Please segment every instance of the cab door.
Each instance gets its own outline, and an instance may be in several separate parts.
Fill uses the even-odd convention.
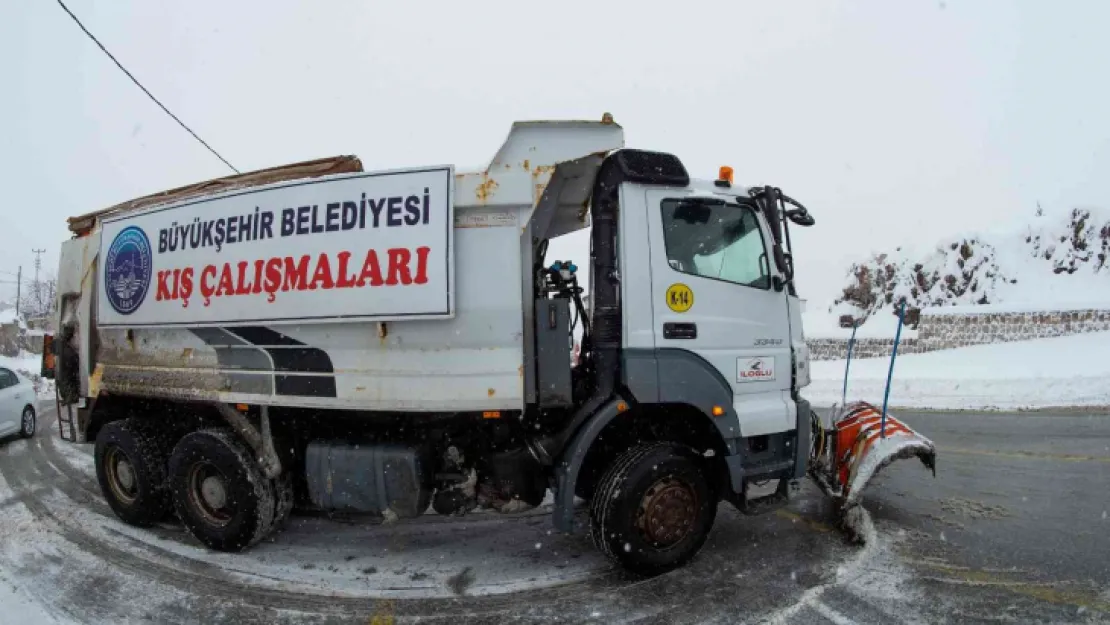
[[[719,371],[732,387],[734,408],[738,416],[741,434],[746,437],[792,430],[796,427],[794,402],[791,398],[792,371],[789,311],[786,291],[773,267],[771,237],[753,206],[736,202],[736,198],[693,196],[686,192],[647,190],[653,317],[656,349],[682,349],[695,353]]]

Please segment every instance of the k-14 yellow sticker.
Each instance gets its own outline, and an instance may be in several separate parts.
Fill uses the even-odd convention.
[[[694,303],[694,295],[691,289],[687,285],[680,283],[675,283],[668,288],[666,294],[666,301],[669,308],[675,312],[682,313],[690,310]]]

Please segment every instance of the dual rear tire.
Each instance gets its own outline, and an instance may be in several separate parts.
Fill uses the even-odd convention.
[[[95,458],[98,480],[106,500],[119,518],[132,525],[151,526],[174,512],[189,533],[206,546],[221,551],[238,551],[254,545],[268,535],[288,517],[293,505],[292,482],[287,472],[275,480],[265,478],[246,445],[225,428],[205,429],[189,433],[174,443],[173,438],[144,422],[129,419],[104,425],[97,437]]]

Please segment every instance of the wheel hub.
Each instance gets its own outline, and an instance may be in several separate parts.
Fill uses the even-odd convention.
[[[29,410],[25,410],[23,416],[23,425],[24,431],[28,433],[32,433],[34,428],[34,413]]]
[[[218,509],[223,508],[226,504],[226,489],[221,479],[215,476],[209,476],[202,481],[201,486],[201,493],[206,504],[213,509]]]
[[[667,547],[678,543],[690,533],[696,520],[698,504],[696,491],[691,485],[674,477],[668,477],[660,480],[651,486],[642,498],[637,517],[637,525],[646,539],[655,546]]]
[[[188,496],[191,505],[203,518],[208,523],[215,526],[224,526],[231,520],[232,512],[229,508],[228,491],[227,481],[222,472],[209,462],[201,461],[191,466],[189,471],[188,486]]]
[[[138,496],[137,477],[134,466],[126,455],[117,447],[111,447],[107,453],[105,464],[108,485],[114,497],[121,502],[128,505],[132,504]]]
[[[133,488],[134,484],[134,470],[130,463],[122,459],[117,463],[116,470],[117,478],[121,486],[125,489],[129,490]]]

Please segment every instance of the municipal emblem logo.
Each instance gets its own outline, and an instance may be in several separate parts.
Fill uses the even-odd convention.
[[[152,271],[152,249],[148,238],[143,230],[136,226],[129,226],[118,233],[108,250],[105,260],[105,288],[108,301],[114,310],[123,315],[130,315],[141,305],[149,288]]]

